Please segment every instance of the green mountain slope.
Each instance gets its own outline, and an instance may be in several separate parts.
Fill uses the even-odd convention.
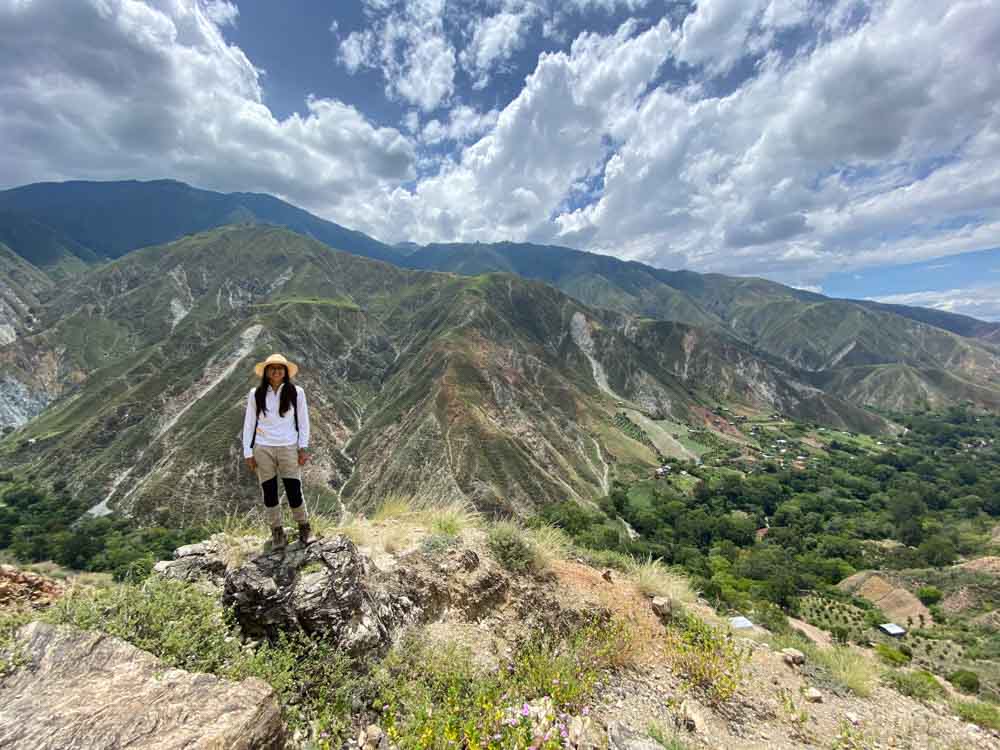
[[[712,330],[728,332],[758,352],[770,354],[791,370],[821,373],[819,381],[834,382],[832,374],[845,367],[901,365],[913,368],[893,386],[892,367],[884,373],[878,390],[883,402],[847,387],[842,393],[849,398],[860,398],[859,405],[887,408],[907,401],[914,377],[943,398],[968,398],[983,406],[994,403],[993,391],[1000,389],[1000,355],[989,343],[989,323],[976,327],[966,322],[904,307],[898,314],[894,306],[836,300],[761,279],[741,278],[681,271],[670,271],[562,248],[510,243],[491,244],[432,245],[417,249],[398,262],[415,267],[471,273],[503,269],[551,283],[587,304],[654,318],[684,322]],[[986,389],[940,389],[935,384],[934,370],[977,384]],[[983,343],[958,334],[973,331],[985,337]]]
[[[233,223],[261,223],[287,227],[339,249],[379,259],[393,259],[398,252],[367,236],[322,219],[272,196],[252,193],[222,193],[199,189],[171,180],[148,181],[38,183],[0,192],[0,212],[12,212],[29,217],[101,256],[116,258],[138,248],[169,242],[182,236]],[[5,218],[0,213],[0,240],[3,236]]]
[[[21,257],[56,258],[62,275],[78,271],[90,252],[113,258],[141,247],[175,240],[184,235],[234,222],[265,223],[288,227],[337,249],[419,270],[447,271],[466,275],[505,272],[550,284],[585,304],[626,314],[689,324],[738,339],[755,354],[769,354],[786,371],[814,373],[797,379],[829,384],[858,405],[885,408],[914,401],[913,392],[925,390],[937,394],[934,401],[968,399],[987,407],[1000,387],[1000,327],[935,311],[828,298],[763,280],[666,270],[560,247],[514,243],[386,246],[369,237],[322,220],[270,196],[245,193],[224,194],[201,190],[173,181],[100,183],[78,182],[31,185],[0,193],[0,237],[18,222],[32,222],[34,241],[10,245]],[[113,354],[100,348],[128,345],[110,321],[88,323],[94,330],[76,332],[102,359]],[[881,368],[877,387],[867,391],[846,385],[860,377],[843,368]],[[942,388],[936,371],[954,379],[954,387]]]
[[[96,270],[45,305],[38,332],[0,348],[12,374],[24,387],[54,403],[0,445],[0,466],[29,468],[40,476],[65,479],[77,494],[144,518],[177,522],[254,506],[257,491],[243,468],[238,438],[252,362],[277,349],[303,365],[300,381],[308,389],[318,452],[306,478],[315,504],[365,507],[396,491],[441,499],[467,498],[491,513],[526,513],[540,504],[570,497],[587,503],[605,493],[611,479],[647,473],[659,460],[649,440],[623,432],[614,420],[618,409],[681,422],[708,404],[710,382],[723,378],[734,384],[732,400],[761,408],[798,410],[817,397],[815,390],[765,362],[748,371],[753,354],[737,341],[726,347],[717,336],[656,335],[629,316],[593,311],[551,287],[504,273],[472,277],[414,271],[334,251],[318,242],[281,229],[243,226],[223,228],[135,252]],[[881,421],[834,398],[822,396],[829,424],[848,424],[857,429],[885,427]],[[679,365],[666,347],[668,338],[677,350],[694,353]]]
[[[45,272],[54,279],[61,280],[83,272],[89,265],[100,261],[99,256],[70,237],[56,230],[27,214],[18,212],[0,210],[0,243],[4,243],[7,247],[29,263]]]
[[[935,309],[882,303],[865,300],[854,301],[872,309],[888,312],[922,322],[957,334],[961,336],[980,339],[995,344],[1000,344],[1000,323],[980,320],[966,315],[958,314]]]

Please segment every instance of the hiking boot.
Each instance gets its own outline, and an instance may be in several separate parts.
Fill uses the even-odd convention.
[[[298,524],[298,537],[300,544],[304,546],[307,545],[312,541],[311,536],[311,527],[309,522],[303,522]]]
[[[272,543],[272,551],[282,550],[286,547],[287,541],[284,526],[277,526],[272,528],[272,535],[271,539]]]

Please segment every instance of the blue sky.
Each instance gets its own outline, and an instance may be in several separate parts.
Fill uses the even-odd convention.
[[[691,0],[362,0],[342,2],[251,0],[0,0],[0,187],[56,179],[176,178],[208,189],[264,191],[388,242],[518,240],[562,244],[664,267],[760,276],[837,295],[888,298],[1000,319],[999,280],[977,265],[980,252],[1000,246],[1000,15],[996,0]]]

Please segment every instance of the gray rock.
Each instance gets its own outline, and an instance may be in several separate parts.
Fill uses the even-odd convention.
[[[654,597],[651,602],[651,606],[654,612],[661,621],[665,624],[671,623],[682,615],[682,609],[679,603],[668,597]]]
[[[243,631],[252,636],[275,636],[281,631],[300,630],[326,638],[355,655],[380,650],[387,646],[395,629],[415,613],[415,603],[394,581],[384,576],[366,571],[365,561],[349,538],[340,535],[305,546],[291,545],[283,552],[273,552],[255,557],[226,574],[222,600],[225,606],[231,606]]]
[[[647,735],[637,733],[631,730],[621,723],[613,720],[608,726],[608,750],[663,750],[662,746]]]
[[[157,562],[154,567],[154,572],[163,577],[188,582],[205,580],[217,586],[222,586],[227,567],[222,555],[220,544],[213,539],[181,547],[174,551],[174,560]]]
[[[35,622],[18,630],[15,648],[23,664],[0,680],[0,747],[12,750],[122,750],[129,748],[149,750],[277,750],[286,746],[280,711],[273,689],[261,680],[250,679],[237,683],[166,667],[156,657],[119,639],[102,634]]]
[[[793,666],[803,665],[805,662],[805,657],[804,653],[797,649],[788,647],[790,648],[783,648],[781,652],[786,663]]]
[[[678,724],[683,728],[691,732],[704,732],[706,726],[706,722],[702,708],[693,700],[689,698],[682,701],[678,711]]]
[[[823,702],[823,695],[816,687],[810,687],[804,691],[804,696],[807,701],[813,703],[819,703]]]

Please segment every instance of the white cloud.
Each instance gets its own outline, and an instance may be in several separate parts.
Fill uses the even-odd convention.
[[[222,26],[235,24],[239,14],[239,10],[235,3],[224,0],[209,0],[205,5],[205,11],[209,18],[218,26]]]
[[[526,34],[533,17],[539,12],[538,6],[528,4],[517,12],[504,11],[489,17],[480,18],[474,21],[471,41],[460,55],[461,62],[474,78],[474,88],[484,88],[488,84],[490,74],[494,67],[510,58],[514,53],[524,45]]]
[[[922,0],[700,0],[686,16],[648,21],[662,6],[637,0],[490,0],[478,5],[432,0],[365,0],[365,27],[348,35],[338,28],[339,58],[348,70],[378,69],[390,96],[404,106],[395,116],[401,129],[377,126],[354,107],[331,99],[310,99],[304,114],[278,120],[265,105],[258,72],[242,50],[225,42],[218,25],[238,21],[232,3],[197,4],[196,0],[59,2],[0,3],[0,121],[5,185],[66,177],[174,177],[212,188],[270,191],[349,226],[388,240],[525,240],[557,242],[665,266],[770,276],[809,288],[829,272],[939,257],[1000,245],[1000,17],[992,0],[929,3]],[[513,99],[500,101],[470,87],[458,64],[480,82],[519,62],[524,43],[545,31],[567,35],[568,47],[541,55]],[[614,31],[577,33],[571,41],[567,30],[627,9],[643,16]],[[791,37],[807,40],[795,48],[776,46]]]
[[[456,53],[445,32],[445,0],[407,0],[396,5],[370,0],[365,3],[372,23],[370,27],[350,34],[340,42],[339,58],[350,73],[363,68],[378,68],[386,79],[386,95],[398,97],[428,112],[446,103],[454,90]]]
[[[954,313],[964,314],[984,320],[1000,321],[1000,285],[994,285],[936,291],[925,291],[870,298],[876,301],[892,304],[927,307]]]
[[[430,145],[437,144],[447,140],[459,142],[467,141],[473,138],[481,136],[495,125],[500,113],[495,109],[488,112],[481,113],[466,104],[451,108],[447,122],[443,123],[436,119],[432,119],[424,125],[421,135],[421,141]]]
[[[606,135],[618,129],[649,81],[663,62],[670,43],[670,25],[665,21],[638,35],[629,23],[610,36],[583,34],[575,40],[569,53],[544,54],[521,92],[498,116],[495,127],[479,141],[466,147],[457,158],[445,161],[439,173],[421,181],[414,190],[393,190],[373,211],[386,218],[385,225],[391,239],[401,239],[404,233],[416,242],[455,238],[490,240],[528,237],[545,240],[556,229],[547,221],[576,182],[599,171],[607,152]]]
[[[395,129],[374,126],[355,108],[332,99],[309,99],[306,113],[277,120],[263,103],[258,72],[239,48],[226,44],[213,17],[195,0],[153,6],[124,0],[66,4],[55,0],[36,0],[30,4],[0,5],[0,140],[5,144],[2,178],[6,186],[47,179],[85,178],[106,179],[172,177],[215,189],[268,191],[325,214],[351,220],[350,206],[371,191],[415,177],[414,144]]]

